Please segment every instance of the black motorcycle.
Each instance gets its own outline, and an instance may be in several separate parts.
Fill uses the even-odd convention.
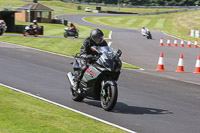
[[[68,27],[65,27],[64,30],[65,30],[64,35],[65,38],[69,37],[67,36],[72,36],[76,38],[78,38],[79,35],[78,32],[80,30],[76,29],[72,29]]]
[[[120,57],[122,53],[121,50],[116,51],[110,47],[109,46],[97,47],[93,46],[91,49],[96,52],[98,53],[98,55],[93,57],[83,57],[78,54],[74,55],[74,61],[72,64],[74,72],[69,72],[67,75],[68,80],[70,84],[71,92],[72,99],[75,101],[80,102],[85,98],[96,100],[100,101],[101,105],[104,110],[109,111],[113,109],[117,101],[118,96],[118,92],[117,81],[119,77],[122,64]],[[81,59],[90,60],[94,60],[94,63],[90,64],[86,71],[85,72],[80,82],[79,88],[76,90],[73,88],[76,81],[76,76],[79,75],[81,67],[80,68],[80,63]]]
[[[33,35],[36,37],[38,37],[39,33],[39,31],[40,27],[38,26],[37,28],[32,25],[27,25],[25,28],[24,32],[23,33],[24,36]]]

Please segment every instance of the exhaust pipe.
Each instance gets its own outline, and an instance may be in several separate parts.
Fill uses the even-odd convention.
[[[70,84],[70,87],[73,88],[74,84],[73,77],[71,72],[68,72],[67,77]]]

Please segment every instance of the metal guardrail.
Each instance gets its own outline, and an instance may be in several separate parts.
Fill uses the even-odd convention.
[[[200,38],[200,31],[198,30],[191,29],[190,34],[190,36],[198,38]]]

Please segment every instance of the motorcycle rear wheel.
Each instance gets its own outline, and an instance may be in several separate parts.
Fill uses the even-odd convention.
[[[72,89],[74,88],[70,88],[71,90],[71,96],[73,100],[79,102],[83,101],[84,97],[80,96],[77,92]]]
[[[100,97],[101,105],[104,110],[109,111],[113,109],[117,101],[118,93],[118,91],[117,86],[113,86],[109,84],[107,86],[106,84],[102,90],[101,89]]]

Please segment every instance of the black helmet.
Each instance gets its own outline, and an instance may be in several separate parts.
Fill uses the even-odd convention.
[[[100,44],[103,42],[103,36],[104,36],[103,32],[99,29],[93,29],[90,34],[90,38],[94,41],[95,41],[95,43],[99,45]]]

